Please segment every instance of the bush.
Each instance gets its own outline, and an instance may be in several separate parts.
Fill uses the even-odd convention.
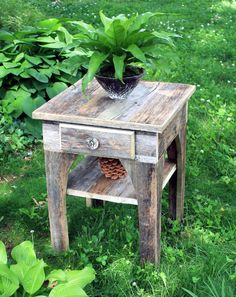
[[[23,30],[15,33],[11,33],[6,31],[0,31],[0,45],[2,45],[0,52],[0,97],[3,114],[11,116],[16,119],[25,114],[29,116],[25,123],[27,128],[34,136],[40,136],[40,123],[31,119],[32,115],[32,111],[63,90],[76,81],[81,77],[81,72],[76,68],[71,68],[66,57],[73,39],[71,35],[58,19],[48,19],[50,20],[40,21],[36,27],[27,27]]]

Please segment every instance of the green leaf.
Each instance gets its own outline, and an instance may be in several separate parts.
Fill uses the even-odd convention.
[[[22,282],[25,275],[30,268],[29,266],[23,263],[17,263],[19,264],[12,265],[10,266],[10,270],[17,276],[20,282]]]
[[[147,12],[145,13],[140,14],[142,15],[137,15],[136,18],[133,23],[130,27],[130,32],[136,31],[143,27],[143,25],[145,25],[149,22],[150,18],[151,18],[157,15],[164,15],[164,13],[155,12],[157,13],[155,13]]]
[[[26,54],[25,57],[29,62],[35,65],[39,65],[38,64],[42,63],[42,62],[41,58],[37,57],[38,56],[33,57]]]
[[[183,289],[184,291],[188,293],[191,297],[199,297],[197,295],[190,291],[184,288]]]
[[[2,53],[0,53],[0,63],[5,62],[10,60],[10,58],[8,58]]]
[[[51,86],[47,87],[46,90],[47,93],[50,98],[54,97],[58,94],[65,90],[67,87],[67,85],[65,83],[61,82],[56,82]]]
[[[2,30],[0,30],[0,40],[5,41],[12,41],[14,40],[14,36],[10,33],[6,31]]]
[[[115,19],[111,24],[109,28],[110,29],[107,29],[106,33],[109,37],[113,44],[116,48],[122,47],[124,41],[126,37],[126,31],[124,27],[122,25],[121,21],[117,19]]]
[[[93,33],[95,32],[95,28],[90,24],[88,24],[82,21],[69,21],[70,24],[74,25],[81,31],[87,34]]]
[[[9,71],[7,69],[6,70],[4,66],[0,66],[0,79],[3,78],[9,74]]]
[[[25,70],[26,69],[32,68],[34,66],[26,60],[23,62],[22,61],[21,68],[21,69]]]
[[[56,63],[55,58],[52,60],[48,59],[50,58],[43,57],[42,58],[44,61],[45,62],[49,65],[51,66],[55,64]]]
[[[114,19],[109,18],[104,15],[103,11],[101,11],[99,12],[100,18],[104,26],[105,30],[106,31],[108,31],[109,30],[112,23],[113,23]]]
[[[46,83],[48,82],[48,77],[45,75],[32,68],[28,69],[26,69],[25,72],[36,79],[37,80],[41,82]]]
[[[55,69],[52,68],[43,68],[39,69],[39,71],[40,73],[45,75],[49,78],[51,78],[52,74],[53,74],[53,70]]]
[[[56,42],[56,40],[50,36],[44,36],[42,37],[38,37],[37,40],[39,42],[47,43],[51,43]]]
[[[66,43],[58,41],[57,41],[53,43],[43,44],[42,47],[54,49],[59,49],[64,48],[66,47]]]
[[[115,71],[115,77],[122,81],[123,79],[124,65],[124,61],[126,57],[126,54],[125,54],[121,56],[113,55],[113,60]]]
[[[146,63],[146,59],[144,54],[142,50],[135,44],[133,44],[129,46],[126,50],[131,53],[134,57],[144,63]]]
[[[36,255],[34,250],[33,245],[30,241],[25,241],[13,248],[11,253],[12,257],[17,263],[21,263],[31,266],[36,262]]]
[[[3,297],[9,297],[13,295],[19,287],[19,283],[18,279],[14,273],[6,266],[8,265],[0,264],[0,290],[3,291]]]
[[[3,62],[3,64],[6,69],[13,68],[17,67],[21,65],[20,63],[10,62]]]
[[[62,284],[58,285],[54,288],[52,290],[49,295],[49,297],[63,297],[87,297],[87,295],[85,292],[79,285],[71,283],[65,283],[67,284]]]
[[[67,271],[65,272],[67,279],[68,282],[79,285],[82,289],[83,288],[88,284],[92,282],[95,278],[95,271],[93,268],[89,267],[85,267],[85,268],[81,270],[77,270]]]
[[[25,81],[20,85],[21,89],[22,89],[27,92],[32,94],[36,93],[37,90],[33,87],[32,83],[28,81]]]
[[[28,115],[30,117],[32,117],[32,112],[36,109],[42,105],[46,102],[43,98],[44,97],[38,96],[37,98],[33,99],[31,97],[27,97],[29,98],[23,102],[23,109],[24,113]]]
[[[35,137],[40,139],[42,136],[42,122],[38,120],[35,120],[30,118],[26,118],[25,121],[26,127],[29,133],[30,133]]]
[[[90,61],[89,62],[88,71],[86,75],[84,77],[82,83],[82,89],[84,94],[89,82],[93,79],[96,73],[100,67],[101,65],[107,57],[107,55],[99,52],[94,52],[94,53],[91,57]]]
[[[17,62],[21,61],[24,57],[24,53],[19,53],[16,57],[14,61]]]
[[[1,240],[0,243],[0,264],[7,264],[7,255],[5,246],[3,242]]]
[[[173,41],[168,33],[164,32],[158,32],[155,31],[151,33],[156,37],[157,37],[157,42],[169,45],[173,47],[174,47],[174,45]],[[179,35],[175,34],[174,34],[176,38],[177,36],[180,37]]]
[[[31,295],[35,293],[40,289],[43,284],[45,279],[45,275],[44,270],[45,264],[43,260],[38,260],[27,272],[24,277],[22,281],[22,284],[25,291]]]
[[[58,29],[61,25],[61,24],[58,19],[54,18],[49,19],[43,20],[38,23],[38,26],[43,29],[47,32],[50,31],[54,31]]]
[[[59,35],[61,33],[63,33],[63,40],[67,45],[71,43],[72,43],[73,37],[67,30],[67,29],[63,27],[59,27],[57,31],[58,31]]]
[[[64,282],[66,281],[66,274],[63,270],[59,269],[58,270],[54,270],[50,272],[48,276],[45,278],[51,283],[55,281],[59,281]]]

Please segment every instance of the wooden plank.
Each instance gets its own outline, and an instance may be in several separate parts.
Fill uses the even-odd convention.
[[[113,180],[105,178],[101,171],[96,157],[87,157],[69,174],[67,190],[67,194],[74,196],[79,196],[86,198],[92,198],[106,201],[136,205],[137,205],[137,201],[135,191],[131,179],[129,175],[118,180],[113,181]],[[171,176],[176,170],[176,165],[170,162],[166,162],[163,171],[163,181],[162,188],[164,188]]]
[[[150,262],[157,264],[159,264],[160,258],[160,248],[161,226],[161,206],[162,190],[163,178],[164,156],[159,159],[157,164],[150,164],[133,161],[133,169],[132,180],[137,194],[138,204],[139,227],[140,241],[140,251],[141,263]]]
[[[141,162],[154,163],[156,163],[156,159],[157,134],[153,133],[143,132],[136,132],[135,135],[135,158]],[[60,138],[59,123],[55,122],[56,123],[50,122],[44,122],[43,125],[43,137],[44,149],[48,151],[62,152],[60,144]]]
[[[160,157],[166,150],[171,143],[177,136],[182,127],[186,125],[187,111],[187,107],[185,104],[182,109],[177,113],[175,117],[164,130],[162,133],[158,134],[158,152],[157,156]]]
[[[60,124],[61,150],[66,152],[73,153],[83,153],[95,156],[100,156],[118,158],[129,158],[134,159],[135,155],[135,136],[133,131],[127,131],[121,130],[87,126],[66,124]],[[90,148],[88,141],[91,141],[96,144]]]
[[[67,224],[66,209],[66,204],[65,200],[67,185],[67,180],[69,168],[73,161],[76,155],[65,154],[56,152],[46,151],[45,152],[46,177],[47,179],[48,204],[50,227],[51,239],[53,247],[56,251],[60,251],[68,249],[69,245],[68,230]]]
[[[135,150],[136,154],[135,159],[136,159],[141,162],[152,163],[156,163],[157,161],[156,151],[157,145],[157,134],[155,133],[141,132],[137,131],[136,134],[136,138],[135,145],[136,149]]]
[[[180,222],[183,218],[184,214],[184,204],[185,184],[185,172],[186,152],[186,125],[184,125],[180,131],[176,139],[177,157],[177,180],[176,201],[176,217]]]
[[[45,122],[43,124],[43,140],[44,150],[48,151],[61,152],[62,152],[60,146],[60,140],[59,127],[59,123]]]
[[[129,176],[124,177],[118,180],[113,180],[105,178],[101,171],[96,157],[88,156],[78,165],[76,169],[69,174],[67,190],[67,194],[75,196],[81,196],[87,198],[92,198],[107,201],[115,202],[120,203],[137,204],[135,193],[132,183]]]
[[[162,132],[168,125],[194,92],[196,86],[182,84],[142,81],[129,96],[126,100],[119,101],[110,99],[102,88],[98,84],[95,80],[89,84],[88,93],[90,100],[87,100],[81,91],[81,83],[80,81],[57,96],[33,112],[33,118],[49,121],[55,121],[68,123],[81,124],[105,127],[145,131],[150,132]]]

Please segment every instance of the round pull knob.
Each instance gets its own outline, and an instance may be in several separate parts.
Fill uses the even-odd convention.
[[[86,140],[87,146],[90,150],[94,150],[98,149],[99,145],[99,140],[95,138],[89,138]]]

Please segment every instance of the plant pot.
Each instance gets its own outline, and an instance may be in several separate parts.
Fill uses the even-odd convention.
[[[138,84],[140,80],[144,74],[144,70],[140,68],[135,68],[136,72],[132,71],[134,73],[130,75],[128,74],[123,76],[123,82],[113,77],[110,77],[104,74],[99,74],[95,76],[98,82],[108,94],[108,96],[112,99],[116,99],[123,100],[127,98],[128,96],[134,89]]]
[[[110,158],[106,158],[100,157],[98,159],[101,171],[105,176],[105,177],[109,179],[116,180],[122,177],[127,175],[127,173],[125,169],[119,159]]]

